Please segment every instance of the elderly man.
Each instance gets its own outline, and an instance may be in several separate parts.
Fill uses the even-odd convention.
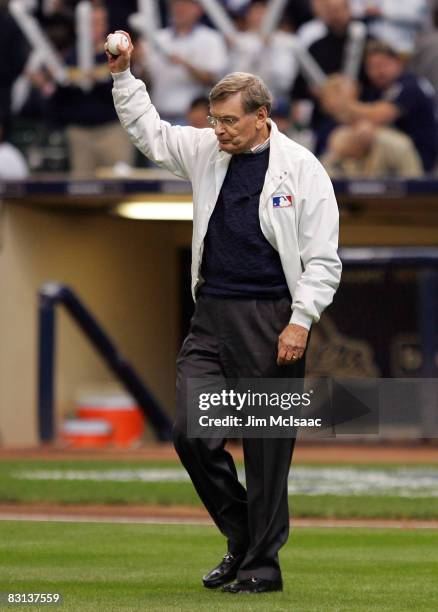
[[[289,526],[287,481],[295,438],[243,438],[247,489],[240,484],[232,457],[225,449],[225,441],[222,437],[202,438],[188,437],[187,430],[188,383],[190,379],[216,378],[302,378],[304,374],[304,355],[311,325],[332,300],[340,279],[341,265],[337,253],[338,231],[338,211],[330,179],[316,158],[308,151],[282,135],[268,118],[272,96],[259,78],[247,73],[234,73],[223,78],[210,92],[210,124],[214,129],[173,126],[161,120],[142,83],[132,76],[128,68],[133,45],[117,57],[108,56],[114,79],[113,97],[120,121],[141,151],[160,165],[191,181],[193,186],[194,212],[192,251],[192,287],[196,308],[189,333],[182,346],[177,363],[177,401],[174,440],[176,449],[198,493],[220,530],[228,539],[228,551],[222,562],[203,577],[204,587],[212,588],[222,587],[227,593],[258,593],[283,590],[278,551],[287,539]]]

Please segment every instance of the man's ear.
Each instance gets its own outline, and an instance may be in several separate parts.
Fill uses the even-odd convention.
[[[257,110],[257,121],[258,123],[257,127],[262,128],[264,124],[265,124],[268,117],[267,109],[264,105]]]

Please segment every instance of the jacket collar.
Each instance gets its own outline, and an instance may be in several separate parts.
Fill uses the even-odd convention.
[[[275,123],[272,119],[268,119],[271,128],[270,133],[270,155],[268,171],[269,177],[272,180],[276,182],[282,182],[286,177],[288,173],[287,166],[287,158],[286,160],[287,153],[284,149],[282,142],[284,135],[280,133]]]

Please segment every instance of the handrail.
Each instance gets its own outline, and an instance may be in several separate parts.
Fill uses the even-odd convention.
[[[39,291],[39,341],[38,404],[39,432],[40,440],[45,442],[53,439],[54,433],[54,377],[55,355],[55,307],[59,304],[63,305],[99,353],[109,367],[135,399],[154,429],[158,439],[163,442],[171,439],[171,423],[158,402],[144,384],[131,365],[121,354],[108,335],[70,287],[54,282],[43,284]]]

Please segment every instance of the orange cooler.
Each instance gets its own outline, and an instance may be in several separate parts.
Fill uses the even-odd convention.
[[[133,398],[126,394],[94,394],[80,397],[77,403],[77,416],[81,419],[101,419],[107,421],[112,427],[113,433],[112,442],[114,446],[121,447],[129,447],[140,442],[144,432],[144,419],[142,411],[137,407]]]
[[[113,433],[111,425],[106,420],[88,419],[86,420],[76,419],[65,420],[60,429],[61,440],[70,448],[102,448],[106,447],[111,443]]]

